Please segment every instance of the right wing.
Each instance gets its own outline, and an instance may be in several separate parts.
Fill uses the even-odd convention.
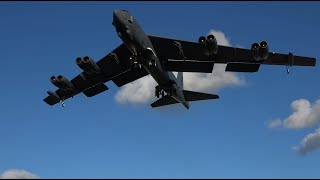
[[[88,97],[94,96],[104,91],[108,90],[108,86],[102,84],[110,80],[111,80],[119,87],[138,79],[149,74],[144,68],[138,69],[131,69],[130,59],[131,53],[124,44],[122,44],[100,60],[96,63],[100,69],[100,73],[96,74],[95,73],[89,74],[84,71],[78,75],[70,81],[74,87],[72,90],[64,90],[60,88],[54,92],[48,93],[49,95],[44,100],[47,104],[52,105],[65,100],[78,94],[82,92]]]
[[[226,71],[245,72],[257,72],[261,64],[276,65],[299,66],[315,66],[316,60],[315,58],[308,57],[296,56],[291,53],[285,54],[270,52],[268,54],[268,58],[264,60],[260,61],[255,61],[252,50],[248,49],[233,47],[218,45],[218,50],[216,55],[212,57],[203,55],[206,47],[196,42],[193,42],[151,35],[148,35],[157,53],[157,55],[164,65],[165,69],[168,71],[191,72],[196,72],[211,73],[213,69],[214,63],[220,63],[227,64]],[[179,44],[180,48],[175,44]]]

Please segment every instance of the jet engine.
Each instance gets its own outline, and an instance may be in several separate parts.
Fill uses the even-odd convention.
[[[74,90],[74,86],[68,79],[61,75],[57,75],[59,76],[52,76],[50,79],[52,84],[53,84],[57,87],[63,90]]]
[[[257,61],[261,60],[260,59],[259,46],[259,44],[257,43],[253,43],[251,47],[251,50],[253,54],[254,59]]]
[[[251,49],[253,56],[256,61],[265,60],[268,58],[269,50],[267,42],[263,41],[259,44],[257,43],[253,43],[251,47]]]
[[[266,60],[268,58],[269,50],[267,42],[263,41],[260,43],[259,49],[260,55],[263,60]]]
[[[96,74],[100,72],[100,68],[99,67],[94,60],[92,60],[89,56],[85,56],[83,59],[79,57],[77,58],[76,59],[76,64],[83,70],[87,73],[90,74],[96,73]]]
[[[214,35],[211,34],[207,36],[206,43],[207,49],[209,54],[217,54],[218,50],[218,46],[217,41]]]
[[[206,43],[206,38],[204,36],[201,36],[200,38],[199,36],[198,43],[205,45]]]

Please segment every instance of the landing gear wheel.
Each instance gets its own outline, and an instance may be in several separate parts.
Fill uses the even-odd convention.
[[[161,87],[157,86],[155,88],[155,95],[158,99],[160,95],[160,88]]]
[[[155,61],[151,60],[148,62],[149,67],[150,66],[156,66],[156,65]]]
[[[134,63],[132,65],[133,69],[137,69],[139,66],[140,65],[136,62],[132,62]]]
[[[65,104],[63,100],[60,100],[60,102],[63,108],[64,106],[65,108]]]

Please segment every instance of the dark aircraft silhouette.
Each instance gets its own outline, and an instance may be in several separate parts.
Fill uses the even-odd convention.
[[[83,92],[89,98],[109,89],[104,83],[111,80],[119,87],[150,74],[158,84],[155,88],[155,96],[160,98],[150,106],[155,107],[178,103],[182,103],[184,107],[189,108],[189,101],[194,101],[210,99],[219,99],[218,95],[183,90],[183,72],[212,73],[213,68],[215,63],[227,63],[226,71],[239,72],[257,72],[261,64],[281,65],[290,66],[315,66],[316,60],[315,58],[295,56],[291,53],[283,54],[269,52],[267,43],[263,41],[259,44],[254,42],[250,49],[237,48],[218,45],[214,35],[203,36],[199,38],[198,42],[191,42],[155,36],[146,34],[132,15],[127,10],[115,10],[113,13],[113,24],[119,37],[122,39],[123,43],[103,58],[97,62],[87,56],[83,58],[77,57],[76,64],[84,71],[70,81],[62,75],[54,76],[50,78],[51,82],[59,89],[54,92],[46,91],[50,95],[43,100],[50,105],[54,105],[60,101],[64,107],[64,100]],[[175,77],[172,71],[178,72],[177,77]]]

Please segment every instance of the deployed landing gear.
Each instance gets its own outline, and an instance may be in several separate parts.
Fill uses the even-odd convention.
[[[155,95],[158,99],[159,98],[161,94],[161,97],[164,97],[166,95],[164,93],[166,92],[162,89],[161,88],[159,85],[155,87]]]
[[[63,108],[64,106],[65,108],[65,104],[63,100],[60,100],[60,102]]]
[[[136,56],[131,56],[130,58],[131,62],[130,60],[131,64],[131,69],[141,69],[141,65],[138,61]]]
[[[151,66],[156,66],[156,64],[154,60],[149,60],[148,65]]]
[[[165,96],[165,92],[167,91],[163,90],[159,85],[155,87],[155,95],[158,99],[159,98],[161,94],[161,97],[164,97]],[[167,92],[167,95],[171,96],[176,95],[176,89],[172,88],[173,89],[169,89]]]

